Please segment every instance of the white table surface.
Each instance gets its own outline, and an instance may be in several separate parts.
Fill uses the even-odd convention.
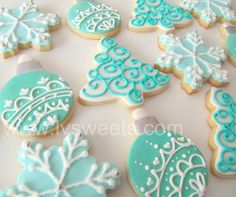
[[[121,168],[126,169],[126,164],[127,154],[134,137],[128,128],[131,123],[131,111],[116,103],[107,104],[98,106],[84,106],[77,103],[77,98],[79,91],[83,85],[87,74],[92,64],[92,60],[98,42],[94,40],[83,39],[74,34],[66,25],[66,13],[73,4],[73,0],[35,0],[43,12],[53,12],[59,14],[63,19],[63,24],[60,30],[53,33],[53,50],[46,52],[38,52],[31,49],[23,50],[16,56],[0,62],[0,90],[14,73],[18,57],[23,54],[28,54],[33,56],[40,61],[45,70],[51,71],[59,74],[69,83],[74,91],[75,97],[75,111],[69,125],[65,128],[69,130],[76,124],[97,128],[102,124],[108,127],[114,125],[125,128],[117,129],[118,135],[114,136],[110,134],[101,136],[97,132],[95,128],[95,135],[90,135],[91,153],[96,156],[98,161],[104,161],[104,160],[118,164]],[[208,145],[208,139],[210,131],[207,122],[209,112],[205,106],[205,95],[211,86],[206,84],[199,93],[191,96],[187,95],[181,88],[179,81],[173,76],[170,88],[162,94],[146,99],[143,107],[158,118],[164,125],[173,124],[179,124],[183,125],[183,134],[192,139],[195,144],[202,150],[209,164],[211,157],[211,151]],[[119,9],[122,19],[122,31],[116,38],[120,44],[126,47],[138,58],[148,63],[153,63],[161,51],[157,46],[157,33],[136,33],[128,31],[127,26],[132,6],[132,0],[106,0],[109,4]],[[4,132],[4,127],[0,123],[0,188],[2,189],[15,184],[17,176],[21,169],[17,159],[18,150],[22,142],[28,138],[8,135]],[[235,197],[236,191],[236,179],[223,179],[215,177],[210,173],[207,197]],[[192,26],[176,31],[177,35],[182,36],[187,32],[197,29],[208,43],[214,46],[224,47],[224,42],[219,33],[219,24],[208,30],[201,28],[196,20]],[[135,197],[136,195],[131,188],[126,175],[126,173],[119,188],[108,193],[108,197]],[[231,77],[231,82],[229,86],[224,89],[230,92],[236,99],[236,68],[226,62],[225,67],[230,71]],[[51,136],[36,139],[48,146],[53,144],[62,145],[63,134],[62,132],[58,135]],[[11,8],[20,4],[23,0],[0,0],[0,5]],[[234,1],[233,9],[236,10],[236,2]]]

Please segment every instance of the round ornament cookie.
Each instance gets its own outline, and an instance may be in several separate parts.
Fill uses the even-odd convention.
[[[180,8],[176,6],[166,2],[166,0],[135,0],[135,6],[132,12],[132,16],[129,23],[129,30],[136,32],[148,32],[153,31],[160,30],[164,32],[168,32],[172,31],[177,28],[182,28],[187,26],[191,24],[193,20],[193,19],[192,15],[188,12],[184,11]]]
[[[229,60],[232,65],[236,66],[236,26],[229,23],[224,23],[221,27],[220,31],[222,36],[226,39],[226,48],[228,52],[229,56]]]
[[[0,7],[0,57],[5,58],[13,56],[18,53],[19,49],[28,48],[32,47],[33,48],[40,51],[49,50],[51,47],[51,37],[50,32],[59,28],[61,23],[61,18],[55,14],[50,13],[46,14],[39,12],[37,5],[35,4],[33,0],[27,0],[22,5],[14,9],[9,9]]]
[[[19,160],[23,167],[22,171],[18,177],[16,186],[12,186],[5,190],[0,190],[0,197],[54,197],[58,196],[63,197],[106,197],[106,190],[116,189],[120,183],[122,175],[120,170],[113,164],[105,162],[98,164],[96,163],[96,159],[88,153],[89,147],[88,140],[82,133],[74,132],[70,132],[65,138],[62,146],[52,146],[48,149],[38,142],[25,142],[20,149],[19,154]]]
[[[138,109],[133,113],[135,121],[134,124],[136,132],[139,134],[131,147],[128,158],[128,174],[130,182],[137,194],[141,197],[201,197],[205,196],[208,180],[208,170],[206,161],[200,150],[188,139],[174,132],[161,129],[160,125],[155,117],[151,116],[142,109]]]
[[[115,9],[103,3],[98,2],[91,0],[77,0],[77,1],[72,7],[69,11],[67,15],[67,20],[70,27],[75,33],[83,37],[93,39],[99,39],[105,36],[110,36],[110,37],[114,36],[120,32],[121,20],[119,12]]]
[[[209,144],[213,152],[211,167],[213,173],[218,176],[226,178],[227,177],[236,177],[236,134],[235,136],[236,130],[236,103],[233,97],[228,93],[220,89],[212,88],[207,95],[207,106],[210,111],[209,121],[209,125],[212,129],[211,134],[209,140]]]
[[[42,70],[39,62],[34,60],[28,56],[21,56],[17,68],[16,75],[9,80],[0,92],[0,115],[2,121],[11,132],[22,135],[43,135],[56,130],[61,125],[66,124],[72,112],[73,98],[73,94],[71,89],[67,83],[60,77],[56,74]]]
[[[157,68],[164,72],[169,73],[173,73],[177,77],[181,79],[181,84],[183,88],[186,92],[190,94],[198,92],[206,82],[207,82],[214,86],[226,86],[229,82],[229,75],[228,71],[224,69],[222,65],[227,59],[227,54],[225,50],[217,47],[208,46],[204,41],[197,31],[195,31],[186,34],[184,38],[180,38],[172,34],[164,34],[160,35],[158,43],[161,49],[165,51],[157,60],[155,64]]]
[[[199,19],[200,25],[206,28],[208,28],[214,25],[215,23],[220,22],[230,22],[235,23],[236,21],[236,17],[235,12],[231,9],[232,7],[232,1],[230,0],[180,0],[180,7],[187,11],[192,12],[195,17]]]

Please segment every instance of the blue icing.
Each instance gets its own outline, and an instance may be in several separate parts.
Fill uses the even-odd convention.
[[[15,195],[46,197],[62,196],[60,197],[75,197],[79,196],[94,197],[106,197],[106,190],[115,189],[120,184],[121,174],[120,170],[115,165],[107,163],[96,164],[96,159],[88,154],[89,144],[88,146],[88,141],[81,133],[71,132],[65,139],[62,147],[53,146],[47,149],[41,144],[36,142],[23,144],[19,153],[19,159],[24,168],[20,174],[17,181],[17,185],[4,190],[0,191],[1,197],[11,197]]]

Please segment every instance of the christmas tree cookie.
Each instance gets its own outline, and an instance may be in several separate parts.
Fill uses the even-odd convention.
[[[209,140],[209,144],[213,151],[211,166],[213,173],[219,176],[224,177],[236,177],[236,134],[235,136],[236,130],[236,103],[234,99],[231,95],[220,89],[212,88],[207,95],[207,106],[211,113],[209,119],[209,124],[212,129],[211,134]]]
[[[221,34],[226,40],[226,48],[228,52],[229,56],[229,60],[235,67],[236,65],[236,26],[234,25],[232,25],[228,23],[224,23],[221,28]]]
[[[185,91],[190,94],[198,92],[206,81],[215,86],[226,86],[229,82],[229,75],[228,71],[223,68],[222,65],[227,59],[227,55],[225,50],[217,47],[212,47],[205,44],[202,38],[197,31],[193,31],[195,32],[187,33],[185,37],[180,38],[172,34],[165,35],[165,33],[159,37],[159,45],[161,49],[166,51],[157,59],[156,64],[157,68],[158,68],[164,72],[172,73],[181,79],[182,86]]]
[[[60,17],[55,14],[50,13],[46,14],[39,12],[38,8],[33,0],[28,0],[20,6],[14,9],[9,9],[0,7],[0,57],[5,58],[13,56],[22,48],[27,48],[32,47],[37,50],[49,50],[51,47],[51,36],[49,32],[58,29],[60,25],[61,21]]]
[[[67,16],[67,20],[70,27],[74,32],[83,37],[88,38],[95,39],[99,39],[104,36],[114,36],[119,33],[121,24],[121,21],[120,16],[117,10],[103,3],[98,2],[91,0],[77,0],[77,1],[72,7],[69,11]]]
[[[94,57],[95,68],[91,69],[88,74],[88,81],[85,86],[81,89],[79,99],[82,103],[89,104],[102,103],[110,101],[114,101],[119,100],[126,104],[127,106],[132,107],[136,107],[142,104],[144,100],[143,96],[151,96],[155,94],[159,93],[167,88],[169,83],[170,79],[169,75],[161,73],[159,70],[153,68],[151,64],[144,63],[138,59],[132,57],[130,51],[123,47],[118,45],[115,39],[107,37],[101,39],[98,47],[99,51]]]
[[[158,126],[159,124],[156,118],[148,114],[142,109],[137,109],[134,113],[134,123],[135,129],[138,135],[131,147],[128,158],[128,174],[130,182],[139,197],[173,197],[177,196],[186,197],[201,197],[205,196],[208,180],[208,170],[206,162],[201,152],[189,139],[171,131],[165,131]]]
[[[203,27],[208,28],[212,26],[217,22],[236,22],[236,17],[235,12],[231,9],[232,5],[232,1],[230,0],[180,0],[180,7],[192,13],[195,17],[199,19],[200,23]]]
[[[114,189],[119,185],[121,177],[121,171],[114,165],[106,162],[99,164],[96,163],[96,159],[92,156],[89,155],[88,150],[89,149],[88,140],[84,137],[82,133],[71,132],[64,140],[62,147],[52,146],[48,149],[43,147],[43,145],[37,142],[24,142],[19,152],[19,160],[23,167],[22,171],[18,177],[16,185],[8,188],[8,189],[0,191],[0,196],[3,197],[21,197],[25,196],[32,197],[53,197],[57,196],[76,197],[80,196],[87,197],[106,197],[106,190]]]
[[[2,121],[11,132],[21,135],[44,135],[54,131],[61,125],[66,124],[71,115],[73,102],[73,94],[71,89],[67,83],[60,77],[56,74],[42,70],[40,63],[29,56],[21,56],[17,68],[16,75],[10,79],[0,92],[0,116]]]
[[[168,32],[172,31],[176,28],[180,28],[185,27],[191,24],[193,19],[193,18],[190,13],[187,12],[182,10],[182,9],[175,6],[166,2],[166,0],[136,0],[135,6],[132,12],[132,15],[131,19],[129,23],[129,28],[131,31],[140,32],[148,32],[153,31],[160,30],[164,32]]]

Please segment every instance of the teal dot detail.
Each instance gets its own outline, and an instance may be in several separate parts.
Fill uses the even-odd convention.
[[[180,196],[185,197],[194,196],[199,197],[205,194],[208,181],[208,170],[206,162],[200,150],[188,139],[180,135],[170,131],[155,131],[150,133],[139,135],[132,145],[128,157],[128,173],[131,183],[140,197],[144,197],[148,196],[153,197],[159,196],[172,197]]]
[[[138,59],[132,58],[129,50],[123,47],[118,45],[115,39],[106,37],[101,40],[99,48],[101,52],[95,55],[94,60],[96,67],[90,70],[88,74],[88,82],[82,89],[80,93],[80,97],[85,100],[89,101],[98,102],[102,100],[105,101],[120,98],[125,101],[128,105],[132,106],[136,106],[143,103],[143,94],[157,91],[165,87],[169,84],[170,79],[169,75],[161,73],[160,71],[156,69],[150,64],[144,63]]]
[[[56,74],[44,71],[35,71],[14,76],[13,78],[9,80],[2,90],[0,94],[0,111],[1,119],[10,130],[23,134],[27,134],[34,135],[41,134],[50,130],[61,124],[68,116],[72,110],[73,100],[73,94],[71,89],[67,83],[60,77]]]

